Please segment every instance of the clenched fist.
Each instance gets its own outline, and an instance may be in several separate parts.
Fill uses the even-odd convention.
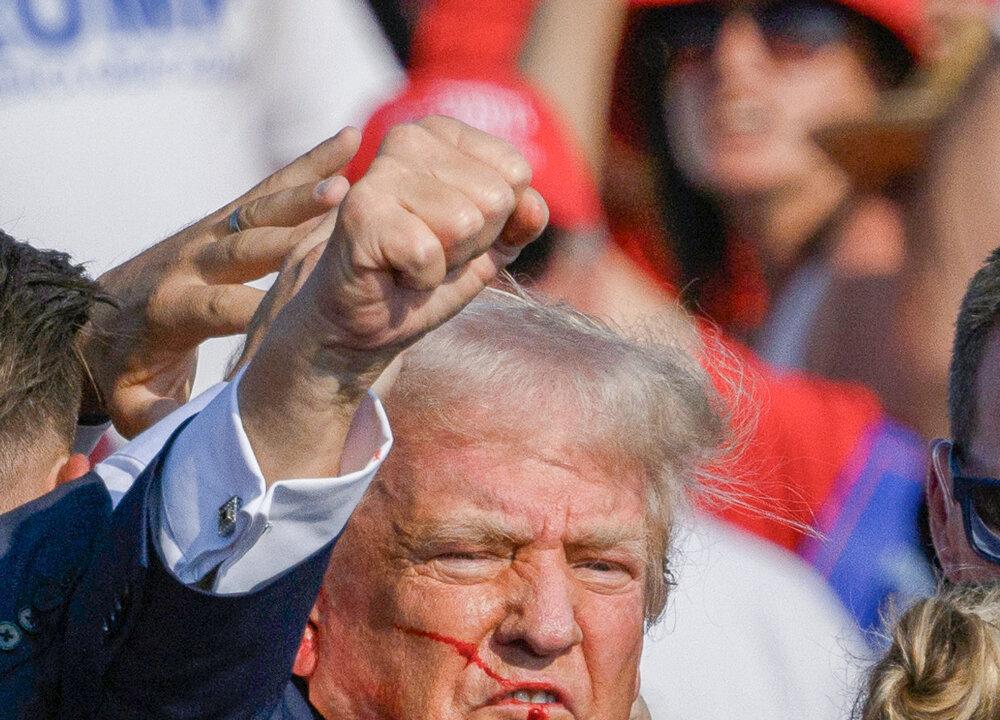
[[[547,208],[541,197],[530,186],[531,168],[510,144],[446,117],[432,117],[415,124],[399,125],[390,131],[368,173],[355,184],[345,199],[331,242],[302,295],[325,322],[327,336],[323,342],[337,349],[376,350],[393,355],[461,310],[474,297],[541,232],[547,221]]]
[[[525,159],[508,143],[449,118],[433,117],[391,129],[367,174],[353,185],[341,205],[336,224],[320,259],[301,289],[276,318],[240,386],[241,415],[267,481],[333,472],[354,410],[374,380],[400,352],[459,312],[544,229],[549,214],[543,198],[530,186],[531,170]],[[306,428],[326,428],[323,438],[304,437]]]

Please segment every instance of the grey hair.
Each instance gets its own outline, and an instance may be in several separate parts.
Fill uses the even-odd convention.
[[[686,503],[702,472],[717,461],[729,428],[724,407],[699,360],[699,340],[689,322],[675,321],[657,329],[649,325],[640,336],[625,334],[600,321],[563,305],[543,303],[516,289],[512,292],[488,289],[451,320],[419,341],[404,355],[400,372],[384,401],[400,437],[405,433],[408,442],[476,442],[500,431],[527,438],[552,414],[573,417],[572,444],[609,468],[641,471],[647,482],[650,522],[646,602],[646,622],[653,623],[663,610],[669,584],[666,562],[674,519]],[[489,418],[487,430],[468,418]]]

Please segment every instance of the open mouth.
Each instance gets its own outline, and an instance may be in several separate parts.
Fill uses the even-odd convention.
[[[504,691],[494,696],[489,700],[488,705],[528,705],[538,707],[565,705],[565,699],[559,689],[547,684],[511,683]]]
[[[520,689],[511,691],[500,697],[498,704],[506,703],[539,705],[554,704],[560,703],[560,699],[555,692],[543,690],[532,690]]]

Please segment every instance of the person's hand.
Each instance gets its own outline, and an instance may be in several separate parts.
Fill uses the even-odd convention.
[[[239,356],[227,373],[227,380],[233,379],[253,358],[278,315],[301,288],[319,260],[332,232],[337,216],[337,212],[330,212],[322,222],[313,227],[292,251],[287,255],[277,276],[259,304],[255,313],[246,328],[246,338]]]
[[[523,157],[507,143],[449,118],[436,117],[391,129],[368,173],[353,186],[343,201],[331,238],[301,289],[277,317],[241,383],[239,397],[242,420],[267,481],[291,477],[313,477],[336,473],[350,418],[373,381],[402,350],[459,312],[544,228],[549,215],[544,201],[530,185],[531,169]],[[321,428],[325,433],[304,432],[305,428]]]
[[[293,304],[322,327],[322,346],[336,348],[338,368],[343,352],[356,351],[375,357],[394,357],[399,351],[461,310],[545,227],[548,209],[540,195],[530,187],[531,167],[510,144],[449,118],[434,117],[391,129],[368,173],[355,184],[345,199],[330,242],[314,272]]]
[[[347,190],[347,180],[336,175],[356,152],[361,136],[350,127],[277,172],[232,203],[101,276],[98,281],[118,305],[98,307],[84,337],[83,354],[95,388],[85,399],[83,413],[106,413],[123,436],[132,437],[188,400],[196,366],[198,344],[207,339],[244,332],[265,293],[242,284],[278,270],[288,254],[316,227],[330,222]],[[230,216],[235,210],[240,232],[230,229]]]

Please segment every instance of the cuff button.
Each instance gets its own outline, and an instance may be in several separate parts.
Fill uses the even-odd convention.
[[[39,631],[39,626],[37,620],[31,607],[23,607],[18,614],[18,623],[23,630],[30,635],[36,635]]]
[[[4,621],[0,623],[0,650],[5,651],[10,651],[15,649],[20,643],[23,637],[19,628],[11,622]]]
[[[222,537],[230,537],[235,532],[237,516],[242,504],[241,498],[237,496],[233,496],[218,508],[218,534]]]

